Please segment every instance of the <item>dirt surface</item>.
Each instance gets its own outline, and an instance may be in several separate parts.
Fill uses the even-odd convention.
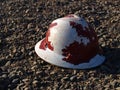
[[[0,90],[57,90],[120,90],[120,0],[58,0],[60,1],[54,0],[0,0]],[[102,65],[96,68],[88,70],[80,70],[66,69],[55,66],[47,63],[38,57],[35,52],[34,49],[35,44],[40,40],[45,37],[45,33],[48,29],[48,25],[55,19],[72,13],[75,13],[79,15],[84,17],[94,28],[99,38],[99,44],[103,49],[106,60]]]

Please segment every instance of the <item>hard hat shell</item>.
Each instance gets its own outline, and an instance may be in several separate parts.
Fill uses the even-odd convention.
[[[86,69],[95,67],[103,63],[105,59],[105,58],[100,52],[99,44],[98,43],[98,39],[96,34],[94,30],[84,19],[77,16],[77,15],[72,14],[65,17],[54,20],[50,25],[45,38],[38,42],[35,46],[35,50],[38,56],[40,57],[49,63],[62,67],[69,68],[82,69]]]

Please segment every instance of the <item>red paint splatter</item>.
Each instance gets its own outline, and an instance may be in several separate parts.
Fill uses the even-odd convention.
[[[91,42],[86,45],[88,46],[86,46],[82,43],[79,44],[79,42],[75,41],[71,44],[68,46],[65,47],[67,48],[62,49],[63,55],[64,56],[66,57],[62,59],[65,61],[76,65],[82,63],[89,62],[90,59],[96,55],[99,51],[98,41],[97,36],[94,30],[89,24],[88,28],[89,27],[88,29],[86,26],[84,31],[82,25],[72,21],[70,21],[70,25],[74,28],[75,28],[75,29],[78,34],[78,36],[82,35],[83,37],[87,37],[90,41]],[[94,37],[95,39],[93,40],[92,38]]]
[[[57,23],[54,23],[50,24],[48,31],[47,31],[45,39],[42,41],[39,48],[45,50],[47,46],[50,50],[52,50],[53,52],[54,48],[51,44],[51,43],[48,39],[50,35],[50,29],[55,26],[57,25]]]
[[[81,43],[80,45],[78,41],[77,43],[75,40],[75,42],[71,44],[68,46],[65,47],[67,48],[62,49],[63,53],[62,55],[66,57],[62,59],[65,61],[71,63],[75,65],[77,65],[81,63],[89,62],[89,60],[97,54],[99,48],[98,47],[97,48],[98,44],[97,42],[92,42],[86,46],[85,46]]]
[[[70,21],[70,26],[72,26],[72,28],[75,28],[78,34],[78,36],[83,35],[81,36],[87,37],[91,40],[89,41],[92,41],[92,37],[96,38],[97,39],[96,33],[95,33],[93,28],[89,25],[88,24],[88,28],[86,27],[85,26],[85,31],[82,25],[72,21]]]
[[[44,49],[45,51],[47,44],[46,43],[46,39],[47,38],[43,39],[39,47],[40,49]]]

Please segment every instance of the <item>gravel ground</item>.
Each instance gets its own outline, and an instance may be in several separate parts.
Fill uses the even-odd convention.
[[[0,90],[57,90],[120,90],[120,0],[58,0],[60,1],[54,0],[0,0]],[[34,50],[34,47],[37,42],[44,37],[49,25],[51,21],[58,18],[66,15],[70,13],[75,13],[79,15],[84,17],[95,29],[99,38],[99,42],[101,47],[103,48],[104,54],[106,57],[106,62],[100,66],[96,68],[88,70],[80,70],[66,69],[62,68],[49,64],[45,62],[37,56]]]

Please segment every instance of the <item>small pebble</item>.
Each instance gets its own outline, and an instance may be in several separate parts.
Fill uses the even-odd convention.
[[[117,87],[116,90],[120,90],[120,87]]]
[[[9,66],[11,63],[11,61],[7,61],[7,64],[6,62],[5,66]]]
[[[24,83],[29,82],[29,79],[24,79],[22,80]]]
[[[72,81],[76,80],[77,76],[74,76],[70,77],[70,80]]]
[[[17,79],[13,79],[12,82],[14,84],[18,84],[19,82],[19,78],[15,78]]]
[[[37,86],[38,82],[39,81],[35,80],[32,82],[34,86]]]
[[[3,74],[2,77],[3,78],[7,78],[7,74]]]
[[[68,80],[70,78],[68,77],[64,77],[60,80],[63,82],[64,80]]]

